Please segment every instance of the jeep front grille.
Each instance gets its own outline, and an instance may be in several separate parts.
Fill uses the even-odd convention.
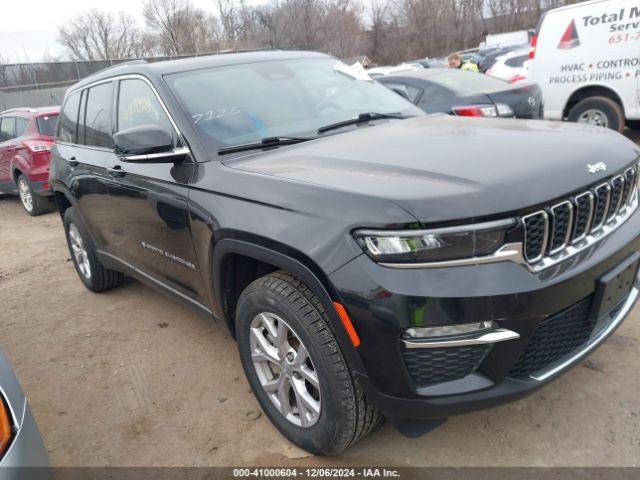
[[[631,209],[637,207],[638,201],[637,183],[638,173],[635,168],[629,168],[620,175],[616,175],[607,180],[573,196],[522,217],[521,222],[524,232],[523,254],[526,261],[532,265],[545,260],[563,256],[568,248],[596,239],[600,231],[606,226],[617,228],[623,218],[627,217]]]

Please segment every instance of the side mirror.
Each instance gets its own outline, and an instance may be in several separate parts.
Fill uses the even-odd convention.
[[[116,152],[124,161],[135,162],[170,162],[172,163],[176,161],[176,151],[174,151],[174,142],[170,133],[160,127],[153,125],[143,125],[123,130],[115,134],[113,138]]]

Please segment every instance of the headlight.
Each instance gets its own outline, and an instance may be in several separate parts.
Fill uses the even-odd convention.
[[[380,263],[426,263],[477,257],[489,255],[493,253],[505,244],[506,231],[517,222],[513,219],[497,221],[461,226],[424,230],[387,231],[381,230],[359,230],[355,232],[355,237],[371,258]]]

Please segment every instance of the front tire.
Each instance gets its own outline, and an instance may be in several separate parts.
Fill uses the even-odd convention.
[[[236,333],[243,368],[254,393],[263,410],[282,434],[295,444],[312,453],[333,454],[341,452],[371,431],[383,419],[377,409],[369,404],[343,356],[336,340],[328,325],[329,320],[320,301],[307,286],[286,272],[279,271],[255,280],[242,293],[237,306]]]
[[[609,128],[622,133],[625,126],[624,112],[619,104],[613,100],[607,97],[590,97],[579,102],[572,107],[568,115],[568,120],[574,122]]]
[[[26,212],[31,216],[38,216],[51,211],[51,201],[49,197],[41,196],[34,192],[28,179],[25,174],[20,174],[17,183],[18,191],[21,202]]]
[[[102,292],[116,287],[122,284],[124,277],[123,273],[108,269],[98,260],[95,247],[88,233],[74,208],[70,207],[64,213],[64,218],[63,222],[68,246],[72,261],[78,275],[85,286],[90,290],[94,292]]]

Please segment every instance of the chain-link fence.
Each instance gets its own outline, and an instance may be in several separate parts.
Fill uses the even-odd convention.
[[[115,59],[111,60],[69,62],[50,62],[0,65],[0,111],[17,107],[28,107],[32,108],[53,105],[60,105],[67,88],[79,80],[108,67],[131,60],[132,59]],[[182,57],[161,57],[145,58],[148,62],[153,62],[193,56],[189,55]]]

